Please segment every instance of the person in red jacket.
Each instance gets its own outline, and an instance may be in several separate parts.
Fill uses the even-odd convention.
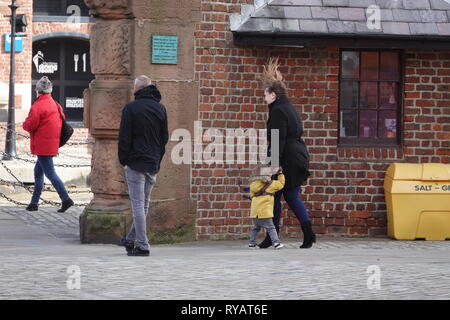
[[[62,206],[57,212],[64,212],[74,204],[73,200],[69,196],[64,186],[64,184],[55,172],[53,161],[53,157],[58,154],[62,122],[61,116],[65,118],[61,106],[54,101],[51,95],[52,89],[52,84],[50,80],[44,76],[36,83],[36,90],[38,98],[32,106],[28,115],[23,125],[23,129],[30,133],[31,142],[30,145],[32,154],[37,155],[37,161],[34,170],[34,190],[31,201],[26,210],[31,211],[37,211],[39,201],[44,185],[44,174],[49,179],[61,198]]]

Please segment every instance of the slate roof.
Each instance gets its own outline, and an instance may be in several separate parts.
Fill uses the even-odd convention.
[[[450,0],[271,0],[255,0],[255,6],[247,6],[242,14],[231,18],[231,30],[235,33],[268,33],[275,34],[279,33],[290,34],[326,34],[330,36],[347,35],[356,35],[360,36],[369,35],[374,36],[410,38],[417,37],[450,38]],[[374,14],[367,11],[367,7],[377,5],[381,10],[381,20],[380,29],[369,29],[367,21]]]

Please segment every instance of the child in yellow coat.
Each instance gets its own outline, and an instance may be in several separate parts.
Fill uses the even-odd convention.
[[[285,181],[285,177],[279,169],[277,169],[275,175],[277,180],[272,180],[273,169],[269,167],[257,167],[254,174],[250,179],[250,193],[252,201],[251,206],[251,216],[253,219],[253,227],[250,232],[250,239],[249,248],[257,248],[256,239],[257,235],[262,228],[265,228],[271,239],[273,245],[275,249],[279,249],[283,247],[280,241],[275,227],[273,223],[274,197],[274,193],[284,188]]]

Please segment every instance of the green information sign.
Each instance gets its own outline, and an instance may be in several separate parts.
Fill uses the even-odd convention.
[[[152,63],[157,64],[178,64],[178,36],[152,35]]]

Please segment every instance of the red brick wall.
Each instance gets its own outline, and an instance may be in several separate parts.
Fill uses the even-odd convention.
[[[405,101],[404,124],[405,130],[404,149],[406,161],[416,163],[437,162],[450,163],[450,52],[434,51],[409,51],[407,55],[405,85]]]
[[[338,127],[338,96],[339,48],[239,48],[233,45],[228,23],[228,15],[240,11],[240,4],[253,1],[224,1],[220,3],[204,0],[202,6],[202,23],[196,27],[196,77],[200,84],[199,119],[205,128],[264,128],[268,110],[263,100],[263,89],[257,77],[270,56],[279,56],[291,100],[301,114],[305,130],[304,139],[311,155],[312,176],[303,188],[302,198],[306,204],[316,232],[322,234],[369,236],[386,235],[386,211],[383,186],[385,170],[391,162],[438,162],[449,163],[450,99],[448,91],[450,68],[449,52],[406,52],[406,59],[404,125],[404,147],[392,148],[342,148],[337,145]],[[251,224],[249,213],[250,201],[242,199],[239,184],[244,183],[250,172],[244,166],[239,170],[237,165],[193,165],[192,170],[192,196],[198,203],[197,239],[234,239],[247,237]],[[299,237],[300,226],[292,213],[285,207],[281,230],[284,236]]]
[[[67,23],[45,22],[34,22],[33,25],[33,35],[38,35],[56,32],[74,32],[79,33],[90,34],[92,29],[93,23]]]
[[[16,67],[16,83],[31,83],[31,70],[32,48],[32,1],[26,0],[18,0],[16,2],[19,7],[16,14],[27,14],[28,24],[26,35],[23,39],[24,49],[21,53],[16,53],[15,57]],[[6,53],[4,49],[4,39],[3,34],[11,32],[10,18],[5,16],[11,15],[11,11],[8,5],[10,5],[12,1],[4,0],[0,0],[0,34],[2,38],[1,40],[0,69],[0,82],[9,83],[10,67],[10,53]]]

